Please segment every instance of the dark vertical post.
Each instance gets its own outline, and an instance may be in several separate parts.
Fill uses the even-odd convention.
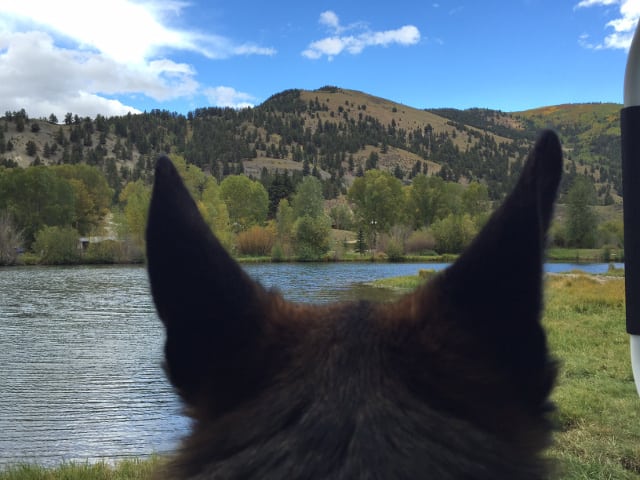
[[[640,395],[640,32],[640,28],[637,27],[628,56],[624,86],[624,107],[621,112],[622,170],[623,182],[624,216],[626,316],[627,331],[630,335],[631,349],[631,361],[637,389]]]

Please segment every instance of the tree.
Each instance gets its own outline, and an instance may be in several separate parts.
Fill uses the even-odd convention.
[[[26,144],[26,151],[27,155],[31,156],[35,156],[38,150],[37,145],[33,140],[29,140]]]
[[[35,239],[35,234],[44,226],[70,226],[73,220],[75,211],[75,201],[73,187],[64,179],[55,174],[53,170],[47,167],[40,166],[23,169],[18,168],[10,170],[7,174],[0,176],[0,210],[7,210],[12,217],[18,230],[23,232],[26,247],[30,247]]]
[[[70,179],[69,182],[73,189],[74,193],[75,213],[72,225],[82,235],[88,235],[91,229],[93,217],[94,204],[90,194],[83,182],[77,179]]]
[[[287,199],[282,199],[279,204],[276,216],[276,223],[278,238],[284,244],[288,244],[291,239],[291,235],[293,231],[293,227],[295,220],[294,211]]]
[[[192,196],[196,200],[200,199],[206,185],[207,178],[203,171],[197,166],[192,164],[188,164],[183,156],[172,154],[169,157],[179,173]]]
[[[353,212],[346,203],[340,203],[331,208],[329,215],[330,215],[332,221],[332,225],[339,230],[350,230],[353,225]]]
[[[362,228],[360,228],[359,230],[358,228],[357,236],[356,251],[362,255],[366,253],[367,248],[365,238],[364,232]]]
[[[404,196],[401,182],[390,174],[379,170],[367,170],[363,176],[355,179],[348,193],[348,198],[354,205],[354,213],[360,227],[371,235],[373,241],[379,232],[387,232],[393,224],[402,223],[402,215],[405,205]]]
[[[228,209],[221,195],[221,189],[214,177],[207,177],[204,186],[200,199],[197,203],[200,211],[209,226],[225,248],[230,249],[232,244]]]
[[[293,197],[291,206],[292,216],[295,220],[293,227],[294,252],[299,260],[308,261],[318,260],[329,250],[329,235],[331,227],[331,221],[324,213],[324,200],[321,181],[314,176],[306,176],[300,183]],[[281,204],[281,214],[284,215],[287,204]]]
[[[417,174],[413,180],[408,192],[407,209],[409,219],[413,224],[414,228],[420,228],[431,225],[434,221],[444,218],[453,213],[460,213],[462,210],[462,200],[464,193],[464,187],[454,182],[447,182],[438,176],[427,176],[423,174]]]
[[[267,216],[269,201],[267,191],[260,182],[251,180],[247,176],[231,175],[223,180],[220,185],[221,195],[227,206],[232,230],[238,232],[246,229],[253,225],[257,225],[261,224],[266,220]]]
[[[293,182],[286,169],[284,174],[280,174],[277,170],[268,185],[267,189],[269,197],[269,217],[273,218],[275,215],[279,204],[282,199],[290,199],[295,190]]]
[[[567,207],[566,236],[568,245],[572,247],[587,248],[591,248],[595,245],[596,235],[597,218],[592,206],[596,198],[595,188],[591,179],[583,175],[577,175],[568,192],[567,197]]]
[[[123,218],[121,226],[121,234],[131,240],[135,246],[144,250],[145,238],[145,233],[151,196],[150,188],[146,186],[142,180],[128,183],[122,191],[120,195],[120,201],[124,204],[123,211]]]
[[[296,220],[294,227],[294,250],[298,259],[302,261],[313,261],[320,260],[325,253],[329,250],[329,235],[331,226],[328,217],[323,215],[313,218],[307,215],[304,215]]]
[[[323,214],[324,204],[324,199],[322,191],[322,184],[315,176],[306,176],[298,186],[291,203],[293,208],[295,217],[298,218],[306,215],[312,218],[316,218]]]
[[[485,213],[489,210],[489,200],[488,189],[486,185],[476,182],[471,182],[464,190],[462,194],[462,210],[473,217],[475,217]]]
[[[14,264],[18,254],[18,250],[22,245],[22,236],[20,232],[16,227],[11,217],[7,211],[0,211],[0,265],[10,265]]]
[[[436,249],[441,253],[460,253],[468,246],[477,233],[477,227],[470,215],[450,214],[445,218],[437,221],[430,227],[436,240]]]
[[[68,264],[77,263],[80,259],[80,251],[78,246],[79,238],[78,232],[74,228],[53,226],[54,227],[45,227],[37,233],[33,249],[36,254],[40,255],[41,262],[47,264]]]
[[[59,176],[69,181],[74,188],[76,208],[75,213],[74,225],[82,235],[86,235],[97,229],[109,212],[114,193],[113,189],[110,187],[104,174],[96,167],[84,164],[62,165],[53,167],[53,171]]]
[[[379,157],[377,153],[373,151],[372,151],[366,161],[365,166],[365,170],[367,170],[376,169],[378,164]]]

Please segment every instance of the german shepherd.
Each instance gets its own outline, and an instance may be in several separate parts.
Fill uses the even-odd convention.
[[[173,165],[166,157],[158,158],[147,230],[148,271],[156,309],[166,328],[165,369],[193,421],[191,432],[161,477],[175,479],[493,479],[547,479],[550,469],[542,454],[551,437],[549,396],[556,378],[556,365],[549,353],[541,322],[544,248],[562,168],[562,148],[554,132],[544,131],[530,153],[516,186],[459,260],[423,286],[393,303],[354,302],[317,305],[293,304],[250,278],[233,260],[208,228]]]

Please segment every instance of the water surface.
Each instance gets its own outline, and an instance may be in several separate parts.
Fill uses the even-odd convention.
[[[23,462],[53,465],[66,461],[112,460],[126,456],[143,456],[170,451],[189,428],[188,420],[182,416],[180,402],[168,383],[160,366],[164,332],[155,312],[149,292],[146,273],[142,267],[119,266],[115,267],[50,267],[0,268],[0,465]],[[277,287],[289,300],[320,303],[341,299],[350,299],[362,292],[352,286],[379,278],[416,274],[420,268],[443,269],[446,264],[376,264],[329,263],[325,264],[268,264],[248,265],[244,268],[267,287]],[[546,271],[565,271],[579,268],[596,273],[606,270],[607,264],[589,265],[549,264]]]

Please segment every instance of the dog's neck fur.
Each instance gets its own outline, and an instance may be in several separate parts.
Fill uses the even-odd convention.
[[[550,438],[548,399],[556,374],[541,325],[543,248],[563,163],[560,146],[556,135],[546,131],[536,143],[516,187],[459,260],[424,286],[393,304],[351,303],[317,306],[291,304],[249,278],[221,247],[200,216],[196,206],[168,159],[159,159],[147,233],[147,247],[152,294],[167,331],[165,354],[167,375],[183,399],[195,425],[164,478],[190,479],[237,478],[340,478],[543,479],[548,469],[541,455]]]

